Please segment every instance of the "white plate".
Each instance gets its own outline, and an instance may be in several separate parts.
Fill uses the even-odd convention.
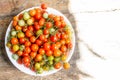
[[[11,23],[10,23],[6,32],[5,39],[5,46],[7,54],[9,59],[15,67],[19,69],[21,71],[28,74],[36,76],[43,76],[47,75],[52,74],[60,70],[61,69],[62,69],[62,67],[59,69],[57,70],[45,71],[41,74],[37,74],[28,68],[24,67],[24,65],[21,65],[16,62],[17,61],[12,58],[12,53],[6,45],[7,41],[7,37],[10,31],[12,26],[11,27],[12,23],[12,20]],[[73,53],[75,46],[75,36],[73,28],[71,24],[67,18],[60,12],[52,8],[49,8],[47,9],[48,13],[52,13],[58,15],[60,15],[64,17],[65,21],[69,26],[70,24],[70,26],[72,33],[72,39],[73,47],[70,52],[66,61],[69,61],[73,54]],[[35,8],[40,8],[38,7],[34,7],[27,9],[18,14],[18,15],[25,12],[26,11],[28,11]]]

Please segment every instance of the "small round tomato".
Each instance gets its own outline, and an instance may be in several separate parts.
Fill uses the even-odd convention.
[[[56,42],[58,39],[55,35],[53,36],[51,36],[50,39],[52,42]]]
[[[64,52],[67,51],[67,47],[64,45],[62,45],[60,49],[63,53]]]
[[[51,22],[47,22],[46,24],[46,28],[51,28],[52,27],[52,23]]]
[[[42,26],[44,25],[45,21],[44,17],[43,19],[42,17],[39,21],[39,25]]]
[[[26,37],[31,37],[33,35],[32,31],[27,30],[25,33]]]
[[[51,56],[53,54],[52,50],[48,50],[44,53],[48,56]]]
[[[64,61],[67,59],[67,55],[62,55],[61,60]]]
[[[61,43],[60,42],[56,42],[57,47],[60,48],[61,47]]]
[[[26,27],[22,27],[22,31],[25,33],[27,31],[27,27],[25,26]]]
[[[22,56],[23,52],[24,51],[19,51],[21,50],[17,51],[18,56]]]
[[[29,56],[29,53],[23,52],[22,56],[25,57]]]
[[[49,43],[45,43],[44,42],[43,47],[45,50],[49,50],[50,48],[50,44]]]
[[[59,41],[61,42],[60,43],[63,45],[65,44],[65,40],[63,39]]]
[[[30,61],[30,57],[28,56],[24,57],[23,57],[22,61],[25,65],[25,63],[29,63]]]
[[[25,46],[31,46],[31,42],[30,41],[26,41],[25,44]]]
[[[61,34],[61,39],[67,39],[68,37],[68,35],[64,33]]]
[[[16,38],[12,38],[11,41],[12,44],[18,44],[18,39]]]
[[[15,19],[12,24],[14,27],[18,24],[18,23]]]
[[[24,52],[28,53],[32,52],[31,51],[30,47],[25,47]]]
[[[34,52],[38,51],[39,47],[37,44],[32,44],[31,46],[31,50]]]
[[[22,64],[22,58],[18,58],[17,62],[20,64]]]
[[[70,43],[70,39],[66,39],[65,43],[68,44]]]
[[[41,34],[39,37],[39,38],[42,42],[45,38],[45,35]]]
[[[33,26],[28,26],[28,30],[33,31],[34,31],[34,30]]]
[[[61,51],[59,50],[54,50],[53,54],[56,58],[57,57],[61,56]]]
[[[30,42],[33,43],[37,40],[36,39],[35,36],[31,36],[30,38]]]
[[[36,20],[38,20],[42,17],[41,13],[36,13],[34,17],[35,17]]]
[[[46,37],[43,41],[43,42],[47,42],[48,40]]]
[[[35,58],[35,61],[41,61],[42,59],[42,55],[41,54],[37,54]]]
[[[56,69],[58,69],[63,65],[59,62],[55,64],[54,67]]]
[[[61,23],[61,27],[63,28],[67,25],[66,24],[63,20]]]
[[[59,48],[57,46],[56,44],[52,44],[51,47],[52,52],[53,51]]]
[[[55,16],[54,19],[55,23],[57,21],[60,21],[60,17],[59,16]]]
[[[40,52],[38,53],[42,55],[45,54],[45,50],[42,48],[40,48],[38,52]]]
[[[42,41],[38,39],[34,42],[39,46],[42,45]]]
[[[14,29],[18,30],[22,30],[22,27],[18,25],[14,27],[16,28]]]
[[[19,50],[19,47],[16,43],[15,46],[14,44],[12,48],[14,52],[15,52]]]
[[[67,48],[70,48],[70,50],[73,46],[71,41],[70,43],[66,44]]]
[[[47,9],[47,4],[43,3],[42,5],[41,3],[41,8],[43,9]]]
[[[21,14],[18,16],[18,17],[20,21],[23,17],[23,14]]]
[[[70,64],[67,62],[66,61],[63,65],[64,69],[69,69],[70,68]]]
[[[49,34],[49,30],[48,29],[44,29],[43,32],[45,35]]]
[[[60,21],[56,21],[55,24],[55,26],[60,28],[61,26],[61,22]]]
[[[34,25],[35,30],[39,30],[40,29],[40,25],[36,24],[37,25]]]
[[[56,16],[53,14],[49,14],[49,16],[48,17],[52,19]]]
[[[18,16],[14,16],[13,19],[14,21],[18,21]]]
[[[21,37],[23,38],[19,38],[19,42],[20,44],[24,44],[26,40],[24,39],[26,38]]]
[[[31,52],[30,55],[30,56],[33,60],[37,54],[36,52]]]
[[[24,33],[22,32],[18,32],[17,37],[20,38],[25,37]]]
[[[56,33],[57,38],[60,39],[61,37],[61,33]]]
[[[34,9],[36,10],[36,13],[41,13],[41,9],[39,8]]]
[[[26,63],[24,63],[24,66],[28,68],[29,66],[30,68],[30,62]]]
[[[30,16],[34,16],[36,14],[36,10],[34,9],[33,9],[29,11]]]

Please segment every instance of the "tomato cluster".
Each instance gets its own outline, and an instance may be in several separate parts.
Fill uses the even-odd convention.
[[[12,26],[13,26],[9,37],[8,35],[8,39],[7,46],[9,47],[13,54],[12,56],[19,64],[23,64],[27,67],[38,73],[42,73],[43,71],[47,71],[53,69],[58,69],[63,65],[64,68],[67,69],[70,67],[69,63],[64,63],[66,60],[69,54],[69,52],[72,47],[71,36],[71,32],[69,27],[64,20],[65,19],[61,16],[50,14],[46,11],[47,7],[47,5],[46,4],[42,4],[40,8],[38,8],[32,9],[21,14],[13,18]]]

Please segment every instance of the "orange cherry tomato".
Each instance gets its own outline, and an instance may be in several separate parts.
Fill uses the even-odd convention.
[[[41,13],[41,9],[39,8],[34,9],[36,10],[36,13]]]
[[[49,43],[45,43],[44,42],[43,47],[45,50],[49,50],[50,48],[50,44]]]
[[[48,29],[44,29],[43,32],[45,35],[49,34],[49,30]]]
[[[31,51],[30,47],[25,47],[24,52],[28,53],[32,52]]]
[[[65,44],[65,40],[63,39],[59,41],[61,42],[60,43],[63,45]]]
[[[59,16],[55,16],[54,19],[55,23],[57,21],[60,21],[60,17]]]
[[[39,37],[39,38],[42,42],[45,38],[45,35],[41,34]]]
[[[43,3],[42,5],[41,3],[41,8],[43,9],[47,9],[47,4]]]
[[[63,65],[59,62],[55,64],[54,67],[56,69],[58,69]]]
[[[24,44],[26,40],[24,39],[26,38],[23,37],[19,38],[19,42],[20,44]]]
[[[25,44],[25,46],[31,46],[31,42],[30,41],[26,41]]]
[[[18,39],[16,38],[12,38],[11,41],[12,44],[18,44]]]
[[[64,52],[67,51],[67,47],[64,45],[62,45],[60,49],[63,53]]]
[[[40,47],[36,44],[32,44],[31,46],[31,50],[34,52],[37,52],[39,48]]]
[[[59,48],[57,46],[56,44],[52,44],[51,47],[52,52],[53,51]]]
[[[37,40],[36,39],[35,36],[31,36],[30,38],[30,42],[33,43]]]
[[[66,61],[63,65],[64,69],[69,69],[70,68],[70,64],[67,62]]]
[[[18,22],[17,21],[13,21],[12,25],[15,27],[16,26]]]
[[[57,57],[61,56],[61,51],[59,50],[54,50],[53,54],[56,58]]]
[[[14,16],[13,19],[14,21],[18,21],[18,16]]]
[[[25,63],[29,63],[30,61],[30,57],[28,56],[24,57],[23,57],[22,61],[25,65]]]
[[[61,27],[63,28],[67,25],[66,24],[63,20],[61,23]]]
[[[37,10],[33,9],[29,11],[30,16],[35,16],[36,12],[36,11]]]
[[[33,26],[28,26],[28,30],[33,31],[34,31],[34,30]]]
[[[32,31],[27,30],[25,33],[26,37],[31,37],[33,35]]]
[[[22,56],[23,52],[23,51],[18,50],[20,51],[17,52],[18,56]]]
[[[39,21],[39,25],[42,26],[44,25],[45,21],[44,17],[43,19],[42,17]]]
[[[61,39],[67,39],[68,37],[68,35],[64,33],[61,34]]]
[[[45,54],[45,50],[42,48],[40,48],[38,52],[40,52],[38,53],[42,55]]]
[[[34,42],[39,46],[42,45],[42,41],[38,39]]]
[[[52,50],[48,50],[44,53],[48,56],[51,56],[53,54]]]
[[[33,60],[37,54],[36,52],[30,52],[30,56]]]
[[[22,27],[18,25],[16,25],[15,28],[17,30],[22,30]]]
[[[47,22],[46,24],[46,28],[51,28],[52,27],[52,23],[51,22]]]
[[[61,22],[60,21],[56,21],[55,24],[56,27],[60,28],[61,26]]]
[[[56,42],[57,49],[58,48],[62,47],[61,46],[61,43],[60,42]]]
[[[41,61],[42,59],[42,55],[41,54],[37,54],[35,58],[35,61]]]

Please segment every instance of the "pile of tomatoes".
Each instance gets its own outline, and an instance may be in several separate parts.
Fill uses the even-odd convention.
[[[70,65],[66,60],[69,54],[70,49],[72,48],[71,35],[71,31],[69,27],[64,20],[65,19],[61,16],[50,14],[46,11],[47,7],[47,5],[43,3],[44,4],[41,4],[40,8],[35,8],[20,14],[19,15],[14,17],[12,23],[12,28],[8,37],[8,40],[7,45],[12,53],[13,53],[12,56],[19,64],[23,64],[24,66],[29,68],[39,74],[43,72],[43,71],[47,71],[55,69],[59,69],[62,65],[65,69],[69,69],[70,67]]]

